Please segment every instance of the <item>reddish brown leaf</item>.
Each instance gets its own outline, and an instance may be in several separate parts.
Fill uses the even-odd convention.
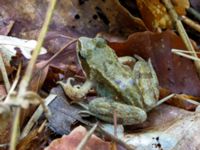
[[[84,127],[80,126],[76,128],[68,135],[63,135],[62,138],[54,140],[49,146],[44,149],[46,150],[75,150],[76,148],[84,137],[86,135],[87,131]],[[84,149],[91,150],[109,150],[110,148],[110,143],[102,140],[96,136],[94,135],[93,134],[87,143]]]
[[[34,91],[38,91],[42,86],[46,78],[48,72],[49,66],[48,64],[45,68],[41,69],[46,63],[46,61],[40,61],[40,62],[36,64],[33,75],[34,75],[30,83],[30,87],[29,85],[30,90]]]
[[[172,22],[170,16],[169,16],[167,11],[164,5],[158,0],[137,0],[137,4],[141,14],[146,26],[151,30],[155,30],[159,28],[165,29],[168,28],[172,28]],[[186,14],[185,9],[189,7],[189,3],[188,0],[182,0],[180,3],[179,0],[173,0],[173,3],[176,10],[179,15],[184,15]]]

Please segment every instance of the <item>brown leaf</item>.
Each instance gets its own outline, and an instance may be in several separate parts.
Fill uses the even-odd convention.
[[[6,96],[7,94],[5,86],[6,85],[0,84],[0,98]]]
[[[32,79],[29,85],[30,85],[29,88],[31,91],[38,91],[42,87],[47,75],[49,67],[49,65],[47,65],[44,69],[40,69],[46,64],[47,61],[40,61],[40,62],[36,64],[33,74],[34,75],[35,75]]]
[[[79,1],[75,0],[69,1],[67,0],[57,1],[57,6],[55,10],[54,15],[52,19],[52,23],[50,27],[50,31],[60,31],[64,34],[69,36],[76,37],[81,35],[90,36],[95,36],[99,32],[103,31],[127,35],[133,32],[140,31],[145,31],[146,28],[142,20],[133,16],[120,4],[118,0],[100,1]],[[11,0],[6,1],[0,1],[0,7],[2,14],[2,18],[6,18],[9,16],[13,16],[13,19],[17,21],[14,26],[12,32],[13,35],[25,38],[30,38],[37,37],[38,31],[43,23],[47,8],[48,4],[47,0],[42,1],[32,0],[28,1],[24,0],[19,0],[14,2]]]
[[[84,137],[86,135],[87,131],[84,127],[80,126],[76,128],[68,135],[63,135],[62,138],[54,140],[49,146],[44,149],[46,150],[75,150],[76,148]],[[93,134],[87,143],[84,149],[89,150],[109,150],[110,148],[110,143],[102,140],[96,136],[94,135]]]
[[[150,149],[166,149],[183,150],[187,149],[189,150],[194,149],[198,149],[199,145],[199,133],[198,135],[200,119],[200,112],[192,113],[177,108],[175,107],[171,107],[164,105],[163,107],[157,108],[153,110],[149,117],[149,120],[154,120],[148,123],[152,126],[147,129],[149,130],[140,130],[140,132],[135,133],[131,134],[127,134],[124,139],[127,143],[128,144],[132,145],[137,148]],[[151,124],[153,122],[154,125]]]
[[[170,90],[170,92],[188,94],[194,96],[200,96],[200,81],[193,63],[191,60],[181,57],[171,53],[171,48],[182,49],[186,49],[180,37],[178,37],[175,33],[171,31],[167,31],[160,33],[153,33],[148,31],[146,32],[136,33],[131,35],[126,41],[120,43],[114,42],[108,43],[112,48],[116,50],[116,53],[120,56],[132,56],[136,54],[146,59],[150,58],[158,77],[159,81],[159,85],[163,88]]]
[[[188,110],[193,110],[198,106],[194,104],[193,104],[190,102],[189,102],[185,100],[190,99],[196,101],[200,101],[200,98],[199,97],[195,97],[190,95],[182,94],[176,94],[176,95],[166,102],[167,103],[177,107],[182,108]],[[168,90],[163,88],[160,88],[160,98],[164,98],[167,94],[168,95],[172,93]]]
[[[17,149],[20,150],[43,150],[46,144],[48,144],[48,140],[50,140],[50,138],[51,134],[52,134],[50,130],[46,129],[47,130],[43,130],[39,132],[38,131],[39,129],[37,128],[35,129],[33,129],[27,136],[20,140],[17,146]]]
[[[11,30],[14,24],[14,21],[13,20],[5,19],[6,20],[1,20],[0,23],[0,35],[8,35],[8,34]]]
[[[9,145],[11,131],[13,118],[13,114],[12,114],[8,112],[9,113],[6,113],[0,114],[0,136],[1,134],[0,139],[1,146],[2,145],[6,144],[4,145],[6,146],[1,147],[2,150],[6,149],[4,150],[8,149],[8,143]]]
[[[141,14],[144,22],[145,22],[145,24],[149,29],[153,31],[159,28],[165,29],[168,28],[172,28],[172,22],[170,16],[169,16],[167,11],[164,5],[158,0],[137,0],[137,4]],[[179,15],[184,15],[186,14],[185,9],[189,7],[189,1],[187,0],[182,0],[180,3],[179,0],[173,0],[173,2],[175,9]]]

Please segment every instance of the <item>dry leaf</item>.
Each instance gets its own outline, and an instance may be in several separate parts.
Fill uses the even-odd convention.
[[[0,35],[0,45],[1,53],[9,53],[6,55],[10,56],[9,61],[13,55],[14,56],[15,56],[17,52],[16,49],[20,50],[24,57],[28,59],[32,58],[31,57],[31,54],[35,47],[37,43],[37,41],[33,40],[29,40],[21,39],[13,37],[6,36]],[[45,48],[41,48],[40,55],[44,54],[48,51]]]
[[[68,135],[63,135],[62,138],[54,140],[49,146],[44,149],[46,150],[76,150],[76,148],[81,141],[87,133],[87,131],[84,127],[80,126],[76,128]],[[87,150],[109,150],[110,148],[110,143],[102,140],[96,136],[94,135],[93,134],[87,143],[84,149]]]
[[[198,139],[199,135],[198,133],[200,126],[199,127],[200,119],[200,113],[187,113],[186,111],[183,113],[176,108],[171,109],[162,113],[162,109],[165,107],[161,107],[163,108],[160,108],[160,113],[155,111],[154,116],[155,114],[154,119],[157,118],[156,120],[159,121],[156,126],[149,128],[149,130],[143,130],[143,131],[132,134],[127,134],[124,139],[127,143],[128,144],[135,146],[137,150],[153,150],[157,149],[170,150],[187,150],[198,149],[200,143]],[[171,119],[167,118],[165,118],[171,116]],[[162,122],[161,122],[158,120],[162,120]]]
[[[141,14],[144,22],[145,22],[145,24],[149,29],[153,31],[159,28],[165,29],[168,28],[172,28],[172,22],[170,16],[169,16],[167,11],[164,5],[158,0],[137,0],[137,4]],[[176,10],[179,15],[185,15],[186,13],[185,9],[188,8],[189,8],[189,1],[187,0],[182,0],[180,3],[180,0],[173,0],[173,3]]]
[[[48,73],[49,65],[48,65],[43,69],[40,70],[40,68],[41,68],[45,65],[47,61],[40,61],[40,62],[36,64],[33,74],[34,75],[35,75],[32,79],[30,83],[29,89],[32,91],[36,91],[40,90],[43,85],[44,82]],[[34,74],[37,73],[39,74]]]

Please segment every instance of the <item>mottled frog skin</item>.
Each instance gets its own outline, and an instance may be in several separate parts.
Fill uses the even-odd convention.
[[[115,110],[117,117],[117,121],[122,124],[127,125],[142,123],[146,120],[147,116],[146,112],[152,109],[156,105],[159,95],[158,84],[158,80],[155,72],[153,68],[150,60],[147,62],[138,56],[135,57],[139,60],[135,62],[133,69],[129,67],[124,64],[124,59],[118,58],[114,51],[107,45],[105,40],[97,37],[93,39],[85,37],[80,37],[78,41],[77,48],[77,54],[81,65],[87,77],[87,80],[82,86],[78,85],[72,86],[71,83],[72,78],[68,78],[67,83],[60,82],[65,92],[73,101],[81,100],[93,86],[96,90],[99,97],[93,100],[89,103],[88,110],[91,114],[104,121],[112,123],[113,121],[113,114]],[[131,57],[127,57],[127,60],[136,60]],[[123,62],[119,61],[123,60]]]

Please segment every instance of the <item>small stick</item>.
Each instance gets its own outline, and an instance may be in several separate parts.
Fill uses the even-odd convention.
[[[72,40],[66,44],[57,52],[48,60],[47,61],[37,72],[33,74],[32,78],[33,80],[33,77],[37,75],[38,73],[39,75],[39,72],[45,68],[46,66],[47,68],[47,65],[61,53],[64,49],[68,47],[72,44],[78,41],[76,40],[78,39],[74,39]]]
[[[7,94],[10,88],[10,82],[9,81],[7,72],[5,66],[2,56],[2,54],[0,54],[0,68],[1,72],[5,85],[7,92]]]
[[[108,137],[113,141],[115,141],[115,142],[120,144],[122,146],[127,150],[133,150],[137,149],[133,146],[130,146],[127,144],[122,140],[116,137],[108,132],[102,128],[103,127],[98,126],[97,131],[100,133],[102,133]]]
[[[175,96],[175,94],[171,94],[158,101],[154,107],[153,108],[154,108],[160,105],[171,98]],[[148,111],[147,112],[152,110],[152,108],[146,110]]]
[[[16,87],[19,80],[21,68],[21,63],[18,68],[14,82],[13,82],[11,87],[4,102],[5,103],[9,101],[10,96],[14,91],[14,90]]]
[[[185,50],[178,49],[174,49],[173,47],[172,52],[179,52],[188,54],[192,54],[193,52]],[[200,52],[196,52],[196,54],[200,54]]]
[[[186,24],[195,30],[199,32],[200,32],[200,25],[196,22],[195,22],[189,18],[185,16],[181,16],[181,20]]]
[[[200,63],[200,58],[197,58],[193,56],[187,54],[177,51],[175,50],[177,49],[172,49],[172,53],[173,53],[180,56],[190,59],[195,61],[199,61]]]
[[[200,13],[194,9],[190,7],[190,8],[187,9],[188,12],[194,16],[200,21]]]
[[[84,150],[84,148],[87,143],[94,132],[98,126],[98,122],[89,130],[91,131],[87,132],[87,134],[85,136],[79,144],[76,150]]]
[[[186,47],[189,51],[194,52],[192,53],[194,57],[198,58],[197,54],[196,54],[191,42],[184,28],[182,23],[179,19],[177,14],[171,2],[171,0],[162,0],[162,1],[167,9],[168,9],[170,15],[172,19],[176,26],[178,32],[184,43]],[[200,62],[196,61],[194,61],[195,66],[200,77]]]
[[[171,98],[175,96],[175,94],[171,94],[158,101],[155,107],[156,107],[163,103]]]
[[[40,126],[37,132],[40,133],[41,133],[45,126],[47,122],[46,118]]]
[[[198,106],[199,104],[200,106],[200,103],[191,99],[187,99],[189,98],[185,99],[182,99],[190,103]]]

